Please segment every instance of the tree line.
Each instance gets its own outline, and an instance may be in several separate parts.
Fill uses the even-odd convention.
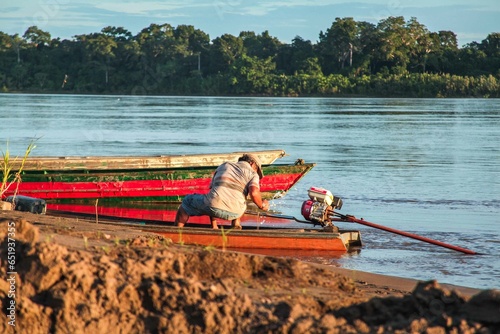
[[[284,43],[266,31],[259,34],[245,30],[238,35],[224,34],[211,40],[208,34],[190,25],[152,24],[135,35],[123,27],[105,27],[100,32],[75,36],[71,39],[52,38],[50,34],[34,26],[29,27],[22,36],[0,32],[0,92],[11,92],[159,95],[244,95],[267,96],[394,96],[417,97],[500,97],[500,33],[491,33],[484,40],[459,47],[456,34],[451,31],[431,32],[414,17],[408,20],[401,16],[384,18],[376,24],[338,17],[325,32],[321,31],[316,44],[297,36],[289,43]]]

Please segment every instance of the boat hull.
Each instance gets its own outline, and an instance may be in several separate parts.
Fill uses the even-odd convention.
[[[127,169],[108,170],[32,171],[26,170],[21,174],[22,182],[11,187],[3,196],[12,195],[17,186],[17,194],[52,201],[84,200],[93,201],[97,199],[107,201],[147,201],[180,202],[185,195],[196,193],[208,193],[210,183],[217,166],[205,166],[203,167],[169,168],[161,169]],[[276,164],[263,166],[264,176],[260,183],[263,197],[267,199],[280,198],[306,174],[313,168],[315,164],[300,164],[280,165]]]
[[[209,228],[203,229],[185,227],[181,229],[173,227],[153,231],[155,233],[172,240],[172,242],[185,244],[209,246],[217,248],[229,249],[252,249],[289,250],[337,252],[345,252],[356,244],[361,245],[360,235],[358,231],[334,232],[325,232],[321,230],[289,229],[280,229],[270,230],[266,229],[258,230],[243,230],[225,229],[213,230]]]
[[[360,232],[356,230],[346,230],[336,231],[331,229],[313,228],[307,229],[286,227],[297,221],[292,217],[276,215],[261,215],[257,213],[247,212],[241,218],[242,230],[232,229],[229,221],[218,219],[219,229],[215,230],[211,228],[209,218],[205,216],[197,217],[190,217],[188,224],[182,229],[173,225],[176,209],[174,205],[165,205],[163,211],[153,204],[123,207],[111,206],[98,206],[54,203],[49,206],[47,213],[56,216],[80,216],[93,219],[100,223],[126,224],[128,227],[135,226],[142,231],[158,234],[175,243],[204,246],[217,248],[239,250],[247,252],[278,255],[296,255],[308,252],[319,252],[319,254],[331,256],[338,255],[362,246]]]

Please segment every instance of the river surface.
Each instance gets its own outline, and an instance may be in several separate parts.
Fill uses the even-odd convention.
[[[310,186],[322,187],[341,197],[344,203],[341,213],[348,214],[382,225],[416,234],[479,252],[484,255],[469,255],[362,225],[339,222],[338,227],[361,230],[364,246],[360,251],[347,254],[339,258],[317,255],[314,260],[331,265],[370,272],[425,280],[436,279],[440,282],[484,289],[500,287],[500,99],[382,99],[360,98],[245,98],[46,95],[0,94],[0,147],[4,153],[7,146],[12,155],[22,155],[31,139],[38,138],[32,156],[152,155],[210,153],[250,150],[283,149],[289,155],[278,162],[293,162],[299,158],[318,164],[285,197],[272,201],[271,210],[302,219],[299,210]]]

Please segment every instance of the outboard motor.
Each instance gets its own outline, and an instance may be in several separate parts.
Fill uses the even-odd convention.
[[[332,221],[334,210],[341,209],[343,203],[341,198],[333,196],[331,192],[325,189],[316,187],[311,187],[308,192],[309,200],[303,202],[301,210],[302,216],[307,220],[321,225],[322,226],[333,226]]]

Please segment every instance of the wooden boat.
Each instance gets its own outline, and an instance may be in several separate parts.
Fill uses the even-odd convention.
[[[349,250],[361,247],[361,237],[359,231],[347,230],[335,232],[321,227],[304,229],[296,228],[297,222],[293,217],[266,213],[262,214],[256,211],[247,211],[241,218],[242,230],[231,230],[230,221],[218,219],[219,230],[211,230],[209,218],[205,216],[197,217],[190,217],[189,221],[184,228],[180,229],[172,224],[179,204],[164,204],[145,202],[125,202],[93,205],[80,203],[50,203],[47,208],[50,215],[76,215],[94,219],[100,223],[104,221],[111,221],[120,223],[128,222],[142,230],[146,230],[161,235],[175,243],[211,246],[267,255],[284,256],[311,256],[312,252],[318,252],[327,251],[327,253],[314,254],[313,256],[339,256]]]
[[[75,215],[89,217],[97,219],[99,223],[125,224],[129,227],[135,227],[139,230],[158,234],[175,243],[208,246],[218,248],[238,250],[247,252],[273,255],[278,256],[287,256],[300,254],[308,256],[303,252],[327,252],[321,255],[335,256],[362,246],[360,231],[346,230],[340,231],[324,228],[298,228],[276,227],[277,223],[283,226],[289,225],[295,220],[285,216],[262,216],[258,214],[247,212],[241,219],[243,226],[242,230],[231,229],[229,221],[219,220],[219,230],[214,230],[210,228],[208,217],[191,217],[185,228],[179,228],[173,225],[174,211],[170,210],[169,216],[141,216],[140,220],[133,218],[135,213],[129,214],[128,218],[124,218],[123,211],[120,216],[103,216],[95,217],[90,206],[74,206],[70,204],[54,204],[49,206],[48,215]],[[266,225],[261,224],[265,219]]]
[[[17,186],[17,194],[52,201],[67,201],[82,200],[93,201],[97,199],[105,201],[145,201],[178,202],[187,194],[207,192],[214,171],[223,158],[205,154],[205,158],[198,157],[190,162],[176,162],[170,157],[169,163],[176,166],[183,165],[183,167],[159,167],[166,161],[155,163],[151,161],[140,163],[142,158],[133,158],[129,161],[122,161],[121,165],[111,158],[105,157],[100,164],[97,158],[92,158],[92,163],[82,166],[75,163],[57,165],[53,160],[33,159],[30,164],[26,164],[21,174],[22,182],[11,187],[3,196],[6,197],[13,194]],[[271,199],[281,197],[315,166],[312,164],[307,164],[300,160],[295,164],[269,164],[263,165],[264,177],[261,181],[261,191],[264,198]],[[273,160],[282,155],[283,151],[276,151],[274,156],[270,157],[267,161]],[[207,163],[208,155],[212,159],[209,166],[201,166],[197,163]],[[243,154],[237,151],[232,157],[234,162]],[[139,163],[134,168],[134,162]]]
[[[172,242],[177,243],[210,246],[227,249],[257,249],[311,251],[345,252],[352,248],[361,246],[361,239],[359,231],[344,231],[334,232],[321,229],[292,229],[282,228],[268,229],[264,228],[256,229],[257,228],[239,230],[231,229],[223,229],[215,230],[208,228],[185,227],[181,229],[174,227],[156,227],[150,231],[172,240]]]
[[[284,157],[286,154],[284,150],[265,150],[261,151],[204,154],[182,155],[137,156],[107,156],[69,157],[30,157],[25,161],[23,171],[44,171],[48,173],[52,173],[52,171],[71,171],[120,170],[151,169],[174,168],[181,168],[199,166],[217,166],[227,161],[235,161],[245,153],[251,153],[259,157],[262,164],[272,164],[278,159]],[[13,164],[13,171],[19,169],[21,162],[19,159]]]

